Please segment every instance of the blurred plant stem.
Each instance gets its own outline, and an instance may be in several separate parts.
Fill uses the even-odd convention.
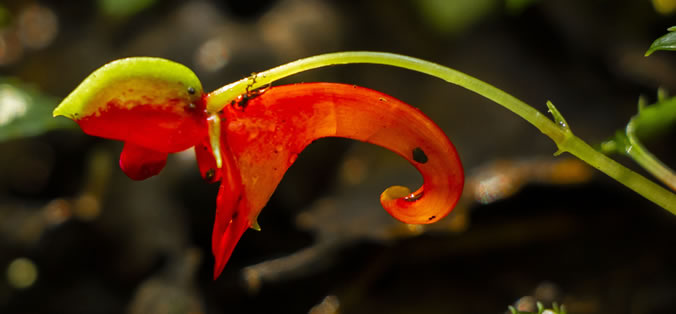
[[[359,51],[355,52],[343,52],[324,54],[297,60],[245,78],[227,85],[211,93],[207,99],[207,111],[218,112],[233,99],[251,90],[263,87],[275,81],[300,72],[322,67],[341,64],[366,63],[388,65],[424,73],[463,87],[489,99],[501,105],[529,122],[554,141],[558,148],[557,155],[567,151],[582,160],[672,213],[676,216],[676,195],[633,171],[623,166],[601,153],[573,134],[570,128],[556,108],[548,101],[548,107],[554,118],[554,122],[529,105],[509,94],[485,82],[453,69],[424,60],[391,53]]]

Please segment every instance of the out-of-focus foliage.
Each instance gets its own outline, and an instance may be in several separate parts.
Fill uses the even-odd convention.
[[[9,12],[4,6],[0,5],[0,27],[2,27],[8,24],[10,19],[10,14]]]
[[[649,49],[645,54],[645,56],[649,56],[654,52],[660,50],[676,51],[676,26],[671,26],[673,27],[668,28],[669,33],[665,34],[654,41],[651,45]]]
[[[49,47],[59,33],[59,20],[54,11],[37,3],[31,3],[12,10],[11,6],[4,7],[0,5],[0,66],[11,65],[16,63],[22,59],[28,52],[40,50]]]
[[[0,141],[5,141],[16,138],[39,135],[40,134],[53,129],[68,128],[74,127],[76,125],[66,119],[53,119],[51,112],[57,103],[57,99],[39,92],[38,90],[30,86],[15,79],[4,78],[0,77]]]
[[[676,0],[652,0],[653,5],[656,11],[661,14],[666,15],[674,13],[676,10]]]
[[[453,1],[439,0],[422,0],[414,2],[423,18],[423,20],[438,32],[446,34],[456,34],[464,30],[480,21],[492,11],[499,6],[499,2],[495,0],[457,0]]]
[[[540,0],[505,0],[505,8],[509,14],[518,14],[520,13],[528,7]]]
[[[98,4],[101,11],[106,15],[113,17],[120,18],[129,17],[134,15],[153,5],[157,0],[97,0]]]
[[[423,19],[430,27],[443,34],[457,34],[482,21],[493,12],[497,11],[503,4],[506,12],[513,15],[517,15],[540,0],[505,0],[504,2],[499,0],[456,0],[452,1],[438,0],[422,0],[420,1],[413,1]]]

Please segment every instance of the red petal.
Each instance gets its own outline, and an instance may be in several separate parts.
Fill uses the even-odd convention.
[[[126,174],[132,179],[139,180],[155,175],[163,168],[166,161],[166,153],[172,153],[184,150],[194,146],[207,134],[203,101],[199,98],[183,97],[173,89],[161,90],[152,90],[152,84],[146,82],[149,86],[142,85],[132,87],[130,82],[126,82],[128,89],[107,89],[98,96],[103,104],[96,111],[85,116],[75,116],[74,118],[84,132],[90,135],[117,140],[125,141],[125,150],[130,150],[122,153],[120,164]]]
[[[405,187],[391,187],[381,194],[381,203],[392,216],[406,223],[430,223],[445,217],[454,206],[461,194],[464,181],[462,165],[455,149],[444,133],[426,116],[416,109],[390,96],[371,90],[351,85],[327,83],[309,83],[274,87],[262,93],[255,92],[224,108],[221,134],[223,134],[221,145],[224,166],[213,237],[213,250],[216,258],[215,277],[219,275],[243,232],[251,226],[277,186],[285,172],[295,161],[298,154],[311,142],[321,137],[345,137],[376,144],[395,152],[409,161],[423,174],[424,185],[413,194]],[[201,157],[198,150],[198,157],[202,170],[213,166],[208,154]]]
[[[260,94],[249,95],[243,105],[237,103],[224,109],[225,121],[222,132],[227,138],[227,144],[235,157],[241,176],[245,195],[250,202],[251,216],[255,218],[266,203],[286,171],[293,163],[300,152],[314,140],[324,137],[345,137],[379,145],[401,155],[421,172],[424,182],[423,187],[412,193],[404,187],[393,187],[382,194],[381,203],[390,214],[403,222],[420,224],[435,222],[447,215],[455,205],[461,194],[464,181],[462,165],[454,147],[442,130],[430,119],[418,110],[386,94],[353,85],[329,83],[306,83],[273,87]]]
[[[187,149],[197,144],[206,134],[206,127],[203,116],[196,110],[192,113],[189,108],[177,104],[157,105],[137,105],[130,108],[116,101],[111,101],[99,114],[89,116],[76,120],[84,132],[90,135],[133,143],[153,150],[172,153]]]
[[[158,174],[165,166],[167,159],[168,153],[160,152],[149,149],[127,142],[124,145],[120,158],[119,164],[124,173],[130,178],[134,180],[143,180],[147,178]]]
[[[236,166],[232,155],[227,146],[222,146],[223,154],[223,166],[220,170],[221,183],[218,195],[214,226],[212,237],[212,250],[215,258],[214,273],[214,280],[218,277],[224,268],[232,253],[237,243],[246,229],[250,227],[255,218],[252,219],[250,205],[242,188],[241,177],[240,173]]]
[[[221,171],[217,168],[217,164],[214,157],[208,138],[201,143],[195,146],[196,159],[197,161],[200,173],[203,179],[208,182],[211,183],[217,182],[221,180]]]
[[[215,258],[214,273],[214,279],[218,278],[228,261],[236,245],[243,234],[251,225],[247,218],[246,202],[241,199],[242,195],[232,195],[227,192],[228,188],[224,182],[219,190],[218,202],[212,238],[212,249]]]

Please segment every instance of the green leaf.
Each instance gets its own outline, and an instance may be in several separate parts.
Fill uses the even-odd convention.
[[[669,33],[655,40],[645,54],[645,56],[649,56],[649,55],[658,50],[676,51],[676,26],[673,26],[668,29]]]
[[[640,138],[649,139],[661,134],[667,133],[676,123],[676,97],[668,97],[658,101],[657,103],[646,106],[635,116],[633,118],[637,133]]]
[[[77,125],[64,119],[53,119],[50,113],[58,102],[57,98],[43,94],[36,89],[16,79],[11,79],[0,76],[0,142],[18,138],[39,135],[53,129],[73,128]]]

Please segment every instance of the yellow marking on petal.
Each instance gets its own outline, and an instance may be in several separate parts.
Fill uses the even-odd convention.
[[[208,126],[208,134],[210,143],[212,150],[213,155],[218,169],[221,169],[223,164],[221,148],[220,142],[221,134],[221,122],[220,117],[216,114],[212,114],[207,118]]]
[[[382,200],[386,200],[388,201],[411,196],[411,192],[410,189],[404,186],[400,186],[396,185],[398,186],[392,186],[386,189],[382,194]]]

